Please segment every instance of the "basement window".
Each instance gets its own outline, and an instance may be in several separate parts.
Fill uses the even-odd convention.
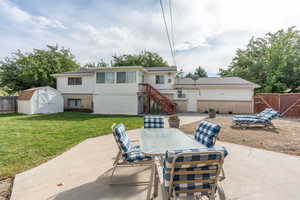
[[[69,108],[80,108],[81,106],[81,99],[68,99],[68,104]]]

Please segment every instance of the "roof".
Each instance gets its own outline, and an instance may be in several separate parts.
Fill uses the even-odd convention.
[[[151,67],[133,66],[116,66],[114,67],[110,67],[92,68],[81,68],[77,70],[73,71],[70,71],[53,74],[53,76],[68,75],[78,75],[76,74],[84,75],[82,74],[90,75],[94,74],[97,71],[105,70],[122,69],[138,69],[145,70],[149,72],[162,71],[172,71],[176,72],[177,71],[177,67],[172,66],[168,67]]]
[[[58,73],[55,75],[62,74],[86,74],[84,73],[89,74],[93,74],[94,72],[92,68],[81,68],[79,69],[74,71],[70,71]]]
[[[44,86],[42,87],[38,87],[32,88],[25,90],[21,91],[20,95],[18,96],[18,100],[30,100],[34,93],[36,91],[41,88],[50,87],[48,86]]]
[[[206,77],[204,78],[199,78],[199,79],[195,81],[190,78],[184,78],[176,79],[175,81],[175,85],[232,85],[247,86],[256,88],[260,87],[260,86],[252,82],[246,80],[239,77]]]
[[[173,66],[169,66],[171,67],[144,67],[146,70],[150,72],[155,71],[175,71],[176,72],[177,71],[177,67]]]

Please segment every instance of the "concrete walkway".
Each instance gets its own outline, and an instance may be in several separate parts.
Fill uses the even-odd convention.
[[[50,161],[30,170],[17,175],[15,178],[11,200],[96,200],[105,199],[109,200],[126,199],[138,200],[145,199],[147,186],[112,186],[108,185],[108,179],[110,170],[113,162],[113,158],[117,152],[117,147],[111,134],[95,138],[88,139],[66,152]],[[216,145],[223,145],[229,150],[230,154],[226,159],[224,168],[226,175],[226,179],[222,184],[226,193],[228,200],[280,200],[284,199],[295,200],[299,200],[300,170],[300,158],[283,154],[256,149],[228,143],[222,143],[220,142]],[[149,176],[149,167],[135,168],[129,168],[123,167],[118,169],[115,178],[115,182],[129,181],[148,180]],[[200,120],[199,116],[182,118],[185,123],[189,123]],[[127,131],[131,139],[138,139],[138,130]]]

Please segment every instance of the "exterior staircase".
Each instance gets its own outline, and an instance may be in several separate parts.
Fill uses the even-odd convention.
[[[158,104],[165,113],[170,114],[175,114],[176,112],[176,103],[172,102],[168,97],[160,93],[159,91],[149,84],[145,83],[141,83],[140,86],[140,91],[144,96],[144,113],[149,113],[150,111],[150,101],[152,101]]]

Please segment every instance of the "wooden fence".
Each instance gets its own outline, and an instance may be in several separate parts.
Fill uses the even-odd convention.
[[[254,109],[255,113],[261,112],[263,110],[268,107],[270,107],[280,112],[282,117],[300,118],[300,93],[286,94],[275,94],[263,93],[261,94],[257,94],[254,98]]]
[[[17,96],[0,96],[0,113],[4,113],[17,112]]]

